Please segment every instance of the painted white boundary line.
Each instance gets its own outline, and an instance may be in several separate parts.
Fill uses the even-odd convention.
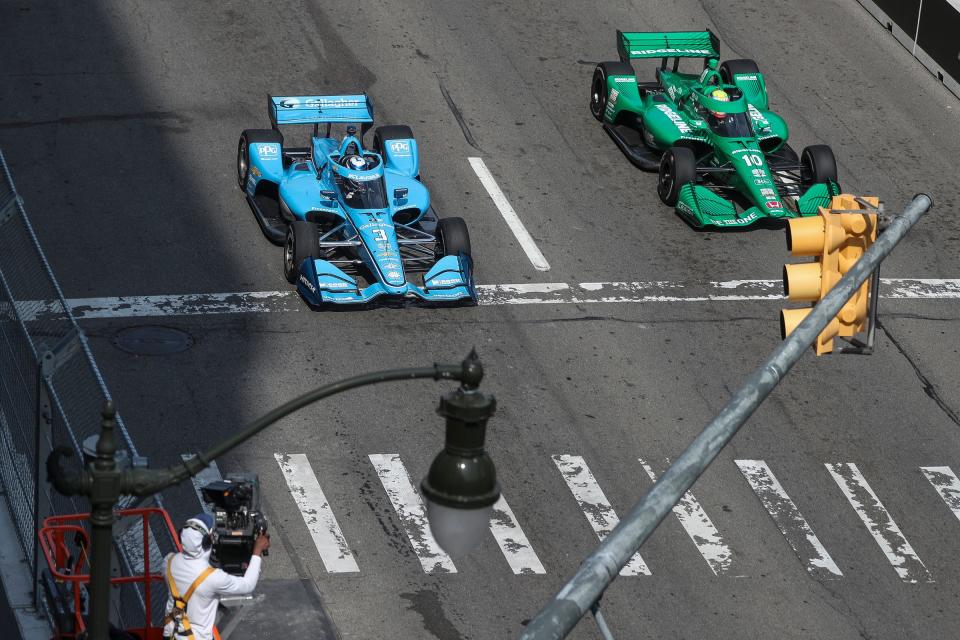
[[[423,502],[413,485],[407,472],[398,454],[370,454],[369,457],[400,520],[415,553],[425,573],[431,574],[444,573],[456,573],[457,569],[451,559],[441,548],[432,535],[429,526]]]
[[[730,549],[723,541],[716,527],[692,493],[688,491],[681,498],[672,510],[687,534],[691,539],[704,559],[715,575],[724,574],[730,572],[732,563],[732,553]],[[651,466],[643,459],[639,457],[640,462],[647,474],[653,482],[657,482],[657,475]]]
[[[481,158],[477,157],[468,157],[470,164],[484,187],[497,207],[534,267],[541,272],[551,269],[549,264],[511,205]]]
[[[598,538],[601,542],[619,523],[619,519],[583,458],[579,456],[569,455],[553,455],[552,457],[563,478]],[[621,576],[652,575],[650,570],[640,555],[636,552],[619,572]]]
[[[811,575],[822,580],[832,580],[843,576],[841,571],[811,528],[793,501],[768,466],[763,460],[735,460],[743,475],[781,532]]]
[[[515,515],[503,496],[495,503],[490,523],[490,529],[509,564],[514,574],[545,574],[545,569],[517,521]]]
[[[781,280],[736,280],[712,282],[677,282],[673,281],[568,283],[541,283],[477,285],[480,306],[551,304],[641,303],[755,302],[784,301]],[[276,291],[80,298],[66,300],[76,318],[82,319],[289,312],[308,310],[295,291]],[[883,300],[912,299],[939,300],[960,300],[960,279],[883,279]],[[30,300],[15,303],[25,321],[39,320],[52,313],[59,313],[59,304],[52,301]]]
[[[921,467],[921,470],[956,517],[960,520],[960,480],[950,467],[944,466],[937,466],[933,467]]]
[[[898,526],[854,463],[837,464],[825,463],[826,467],[862,521],[902,580],[907,583],[934,582],[927,569],[905,537]]]
[[[326,569],[330,573],[359,573],[358,566],[329,504],[320,486],[310,463],[305,454],[291,454],[275,453],[274,456],[284,476],[291,494],[296,503]]]

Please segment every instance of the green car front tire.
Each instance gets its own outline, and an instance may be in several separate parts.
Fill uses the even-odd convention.
[[[672,147],[665,152],[661,158],[657,187],[658,194],[662,202],[669,206],[675,206],[678,200],[681,188],[685,185],[696,180],[696,159],[692,150],[686,147]]]
[[[803,149],[801,156],[801,179],[806,184],[833,183],[838,182],[838,172],[836,160],[831,148],[826,145],[811,145]]]

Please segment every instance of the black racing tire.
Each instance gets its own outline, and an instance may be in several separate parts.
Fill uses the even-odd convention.
[[[387,125],[378,127],[375,130],[373,146],[374,150],[383,155],[385,148],[385,144],[390,140],[398,139],[402,140],[414,138],[411,128],[406,125]]]
[[[719,67],[719,71],[722,81],[726,84],[733,84],[733,79],[734,75],[743,74],[759,74],[759,68],[756,62],[751,59],[734,59],[723,62]]]
[[[607,78],[612,75],[635,75],[635,71],[629,63],[617,61],[600,62],[595,69],[591,83],[590,110],[594,118],[602,122],[607,103]]]
[[[663,203],[669,206],[675,206],[679,197],[680,190],[685,184],[696,181],[696,159],[692,150],[686,147],[670,147],[661,158],[657,188],[658,195]]]
[[[283,138],[280,132],[270,129],[265,130],[261,129],[250,129],[242,132],[238,145],[237,160],[237,172],[238,184],[241,189],[245,189],[250,167],[249,156],[249,145],[253,143],[278,143],[283,147]]]
[[[811,145],[803,149],[801,156],[801,181],[807,184],[813,184],[831,182],[838,183],[838,172],[836,160],[831,148],[826,145]]]
[[[448,256],[462,254],[471,257],[471,244],[466,223],[461,217],[447,217],[439,220],[436,231],[435,255],[437,259]]]
[[[319,251],[319,230],[316,224],[299,220],[291,223],[288,227],[284,249],[284,274],[289,283],[295,283],[298,279],[300,266],[307,258],[316,258]]]

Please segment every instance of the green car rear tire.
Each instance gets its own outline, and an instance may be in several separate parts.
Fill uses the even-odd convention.
[[[594,118],[602,122],[607,103],[607,80],[609,76],[635,75],[634,69],[629,63],[617,61],[600,62],[595,69],[591,84],[590,111]]]

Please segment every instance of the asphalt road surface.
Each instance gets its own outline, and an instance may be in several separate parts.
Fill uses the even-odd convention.
[[[404,482],[421,479],[443,439],[435,402],[451,385],[415,381],[340,396],[289,417],[220,463],[220,470],[259,472],[275,537],[261,592],[238,637],[512,638],[574,571],[605,530],[636,501],[778,341],[778,301],[762,295],[705,301],[704,283],[778,279],[786,254],[781,229],[697,233],[657,201],[654,176],[634,170],[587,112],[588,86],[596,61],[615,59],[615,30],[714,29],[724,58],[754,58],[765,73],[773,107],[790,123],[794,146],[832,144],[846,191],[878,195],[896,212],[919,190],[931,193],[937,205],[883,265],[885,278],[958,279],[960,104],[853,0],[632,2],[282,1],[268,3],[108,0],[70,3],[11,0],[0,5],[0,142],[68,299],[287,291],[279,249],[265,240],[236,186],[234,162],[239,131],[268,125],[264,96],[369,92],[380,124],[410,124],[421,147],[423,175],[441,215],[461,215],[469,222],[479,283],[535,292],[540,283],[658,282],[669,294],[631,302],[529,303],[504,295],[472,309],[315,313],[289,298],[270,306],[211,303],[161,317],[115,314],[81,321],[140,451],[162,466],[209,445],[298,393],[345,376],[385,368],[457,362],[475,345],[488,371],[483,387],[499,400],[487,437],[507,501],[482,547],[466,558],[446,559],[417,528],[417,501]],[[883,299],[877,352],[871,356],[805,357],[659,529],[602,600],[606,618],[617,638],[945,638],[960,625],[960,480],[960,300]],[[193,345],[176,355],[136,356],[112,346],[122,328],[159,324],[188,332]],[[469,158],[481,159],[550,265],[538,271],[482,184]],[[178,520],[200,509],[192,485],[169,492],[167,502]],[[571,637],[599,638],[591,620],[584,620]]]

